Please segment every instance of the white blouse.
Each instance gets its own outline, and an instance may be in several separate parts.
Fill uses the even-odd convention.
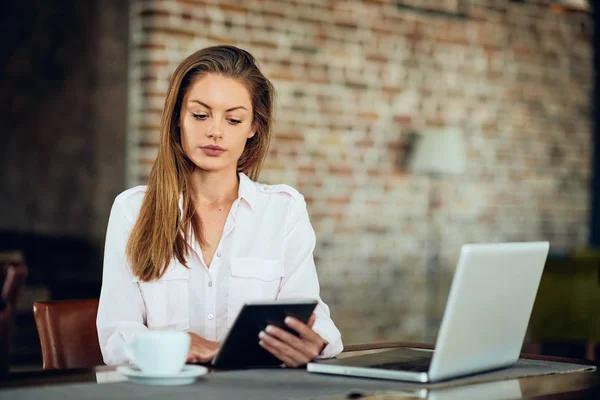
[[[304,198],[299,192],[287,185],[268,186],[254,182],[243,174],[239,174],[239,194],[232,206],[225,224],[223,234],[209,269],[204,262],[199,245],[192,234],[187,244],[190,250],[187,257],[188,269],[174,258],[162,278],[152,282],[143,282],[134,277],[124,254],[129,234],[137,218],[147,186],[140,186],[127,190],[116,197],[110,215],[106,237],[102,285],[97,320],[97,326],[101,350],[106,364],[111,365],[127,362],[122,348],[141,331],[154,328],[168,328],[193,332],[209,340],[222,341],[245,301],[263,299],[315,299],[319,301],[315,312],[317,317],[313,328],[327,344],[320,357],[329,358],[338,355],[343,349],[340,333],[331,319],[328,306],[320,299],[318,279],[313,257],[315,234],[310,222]]]

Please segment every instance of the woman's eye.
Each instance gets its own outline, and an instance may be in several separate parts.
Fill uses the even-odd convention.
[[[205,114],[196,114],[192,113],[194,119],[195,118],[197,120],[205,120],[208,116]]]
[[[242,122],[239,120],[233,119],[229,119],[229,123],[232,125],[236,125]]]

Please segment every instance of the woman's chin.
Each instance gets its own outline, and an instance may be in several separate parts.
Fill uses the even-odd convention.
[[[233,167],[224,163],[218,162],[194,162],[197,171],[201,172],[212,173],[221,172],[229,170],[236,170],[236,167],[234,165]]]

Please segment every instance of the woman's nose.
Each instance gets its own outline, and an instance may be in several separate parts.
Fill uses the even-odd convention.
[[[212,123],[209,127],[207,131],[207,136],[211,138],[217,138],[222,136],[222,123],[217,120],[218,119],[213,119]]]

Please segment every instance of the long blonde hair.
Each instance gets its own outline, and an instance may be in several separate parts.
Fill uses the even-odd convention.
[[[261,73],[253,56],[246,51],[233,46],[214,46],[197,51],[185,59],[177,68],[171,77],[161,117],[160,140],[157,158],[150,173],[147,189],[138,218],[128,239],[126,253],[134,275],[144,281],[159,279],[164,273],[173,257],[186,266],[188,251],[186,243],[192,231],[201,244],[205,244],[200,216],[195,212],[190,178],[195,166],[183,151],[178,123],[183,99],[187,92],[196,81],[206,74],[212,73],[235,79],[245,85],[250,94],[253,111],[253,126],[257,133],[248,140],[238,161],[237,170],[246,174],[253,180],[257,180],[271,141],[271,130],[273,119],[273,106],[274,88],[270,81]],[[183,206],[180,211],[179,200],[182,195]]]

